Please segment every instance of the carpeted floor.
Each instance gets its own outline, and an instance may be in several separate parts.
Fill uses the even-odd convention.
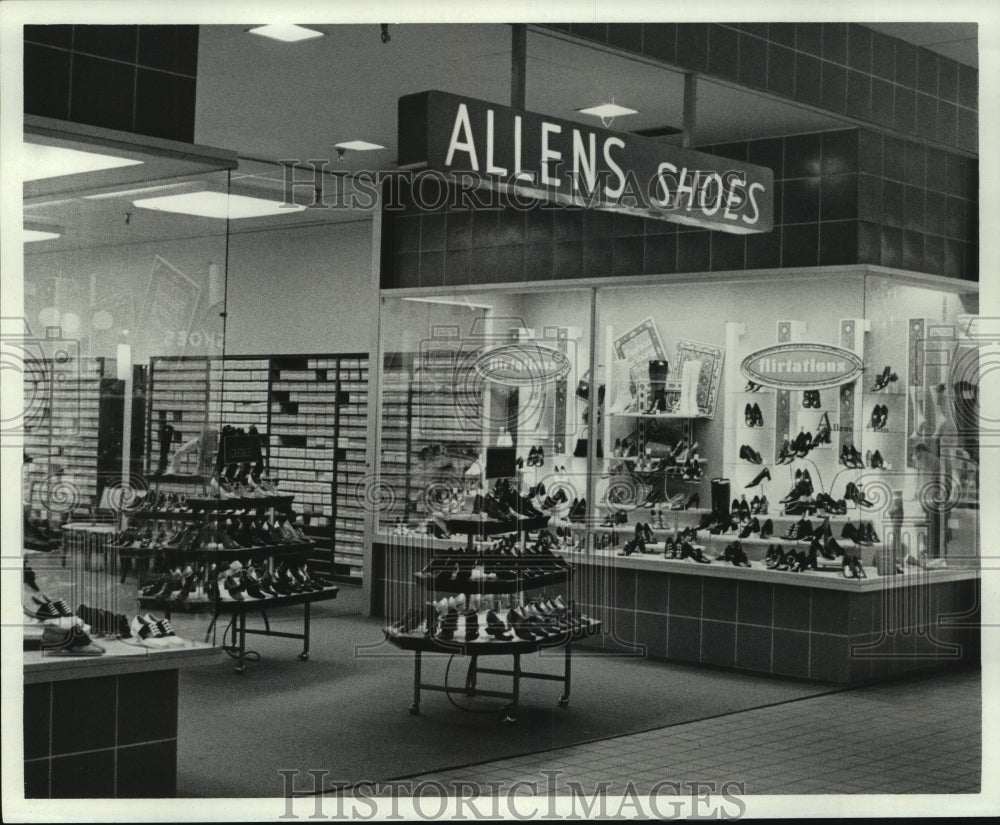
[[[573,690],[569,708],[557,708],[561,684],[536,680],[523,680],[518,725],[500,724],[501,699],[455,700],[484,713],[467,713],[454,708],[443,693],[424,693],[419,717],[410,715],[413,657],[381,642],[381,622],[349,613],[361,610],[357,591],[343,587],[339,601],[315,610],[311,660],[297,662],[298,641],[256,637],[252,644],[263,656],[238,677],[228,656],[215,665],[182,671],[180,685],[178,796],[279,796],[286,792],[279,770],[300,771],[292,790],[306,793],[318,790],[306,770],[328,771],[325,790],[340,782],[396,778],[670,725],[827,692],[831,687],[603,655],[580,649],[573,661]],[[424,681],[441,682],[447,657],[425,657]],[[542,672],[561,672],[562,657],[541,661],[535,656],[523,658],[523,667]],[[467,663],[456,658],[449,680],[453,686],[463,682]],[[483,674],[479,686],[509,688],[509,680]],[[277,620],[297,624],[300,613]],[[507,667],[510,659],[497,658],[498,666]]]
[[[522,680],[519,721],[515,727],[501,724],[502,699],[455,697],[455,701],[480,713],[461,712],[441,692],[424,693],[419,717],[408,714],[412,696],[413,657],[384,643],[379,620],[365,618],[360,589],[343,586],[337,599],[314,606],[310,660],[299,662],[300,640],[250,636],[247,644],[262,655],[239,676],[233,672],[233,660],[221,653],[216,663],[180,671],[177,795],[181,797],[278,797],[287,793],[280,770],[300,772],[292,791],[306,793],[329,789],[341,782],[399,778],[697,720],[830,692],[827,686],[644,660],[578,647],[574,656],[571,702],[567,708],[557,708],[562,684],[536,680]],[[53,597],[116,607],[131,618],[136,611],[134,578],[123,585],[101,574],[74,577],[54,560],[34,560],[39,586]],[[207,615],[178,613],[171,619],[180,636],[202,640],[208,624]],[[521,667],[535,671],[561,673],[562,656],[524,656]],[[301,606],[271,614],[272,627],[300,632]],[[423,681],[442,684],[447,656],[425,657]],[[509,690],[510,678],[480,675],[479,687]],[[455,658],[448,684],[463,684],[467,661]],[[327,771],[324,787],[314,787],[308,770]],[[497,656],[490,665],[509,668],[511,659]],[[217,643],[222,643],[224,626],[218,627]],[[248,617],[249,626],[261,625]]]

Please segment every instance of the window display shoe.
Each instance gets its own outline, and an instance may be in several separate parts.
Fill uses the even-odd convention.
[[[747,403],[744,410],[744,415],[745,425],[749,428],[755,427],[756,423],[756,417],[751,404]]]
[[[740,458],[754,464],[763,464],[763,459],[759,452],[746,445],[741,445],[739,453]]]
[[[790,441],[786,438],[783,442],[782,446],[779,451],[777,461],[778,464],[790,464],[795,460],[796,456],[795,451]]]
[[[767,539],[773,536],[773,523],[771,519],[767,519],[760,527],[759,538]]]
[[[105,654],[105,649],[99,645],[93,643],[88,634],[79,626],[64,628],[46,626],[41,636],[41,649],[43,655],[52,656],[99,656]]]
[[[150,622],[143,617],[137,615],[131,622],[131,637],[134,643],[143,646],[156,649],[169,649],[177,647],[175,643],[169,640],[159,626],[155,622]]]
[[[764,427],[764,421],[761,409],[757,403],[753,404],[752,411],[754,422],[754,426],[759,427]]]
[[[680,559],[691,559],[696,562],[704,564],[708,564],[712,561],[704,556],[702,549],[687,542],[682,542],[681,549]]]
[[[754,517],[745,525],[739,536],[740,539],[746,539],[754,533],[759,533],[761,530],[761,526],[758,519]]]
[[[486,633],[498,641],[510,641],[514,638],[508,631],[506,623],[500,619],[494,610],[489,610],[486,615]]]
[[[889,385],[889,384],[898,380],[898,375],[891,371],[891,367],[887,365],[882,372],[882,373],[877,376],[874,383],[869,390],[872,392],[876,392],[880,391]]]
[[[752,481],[745,486],[745,488],[750,488],[758,486],[763,480],[771,480],[771,476],[769,468],[765,467]]]

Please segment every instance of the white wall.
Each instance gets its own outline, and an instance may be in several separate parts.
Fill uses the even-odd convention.
[[[363,221],[247,234],[235,234],[230,237],[226,351],[230,354],[285,354],[300,353],[375,352],[378,300],[372,278],[372,221]]]

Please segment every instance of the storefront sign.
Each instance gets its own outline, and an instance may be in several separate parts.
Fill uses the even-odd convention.
[[[570,370],[570,362],[566,355],[559,351],[541,345],[529,343],[512,343],[491,347],[477,355],[472,365],[477,374],[485,380],[506,386],[515,387],[538,386],[564,378]]]
[[[820,390],[852,382],[858,378],[863,369],[863,364],[860,358],[852,351],[828,345],[815,343],[787,343],[768,347],[750,354],[741,363],[741,372],[747,379],[767,387],[789,390]]]
[[[429,91],[401,97],[398,106],[398,151],[400,168],[445,173],[462,187],[488,187],[528,198],[614,211],[734,233],[761,233],[773,229],[773,174],[771,169],[685,149],[645,138],[436,91]]]

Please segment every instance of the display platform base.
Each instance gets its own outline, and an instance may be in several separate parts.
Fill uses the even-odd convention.
[[[96,657],[49,657],[40,652],[24,653],[24,786],[26,798],[164,798],[176,795],[179,668],[214,663],[220,648],[193,642],[183,648],[155,650],[135,646],[119,640],[95,638],[107,653]]]
[[[570,697],[572,648],[573,642],[599,630],[600,622],[591,619],[586,629],[567,636],[534,641],[523,640],[499,641],[494,639],[469,641],[444,640],[423,636],[396,633],[387,628],[384,632],[388,641],[395,646],[414,653],[413,701],[409,708],[411,715],[419,715],[422,691],[442,692],[470,697],[488,697],[509,700],[502,710],[503,724],[517,724],[521,679],[531,679],[561,682],[564,690],[558,701],[559,708],[568,706]],[[423,653],[441,653],[468,657],[470,661],[464,684],[461,688],[424,682],[422,678],[422,657]],[[524,670],[521,666],[521,656],[538,652],[543,649],[563,649],[563,673],[551,674]],[[505,691],[479,688],[476,681],[479,673],[511,677],[511,691]],[[491,655],[510,655],[513,660],[511,669],[485,668],[479,666],[478,657]]]

